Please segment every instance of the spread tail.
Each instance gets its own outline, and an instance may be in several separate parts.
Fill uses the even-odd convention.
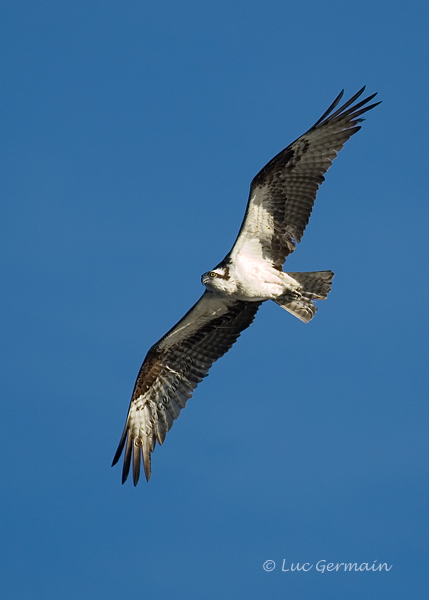
[[[297,281],[302,288],[296,292],[296,297],[291,299],[290,293],[275,300],[277,304],[295,316],[303,322],[308,323],[314,316],[317,310],[313,300],[322,300],[326,298],[331,289],[331,285],[334,274],[332,271],[319,271],[317,272],[286,273],[291,277]]]

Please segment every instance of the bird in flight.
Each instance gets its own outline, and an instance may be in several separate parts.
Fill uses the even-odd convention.
[[[262,302],[272,300],[305,323],[311,321],[317,309],[313,301],[325,299],[330,291],[333,275],[332,271],[299,272],[283,272],[282,268],[286,258],[300,241],[310,217],[319,186],[324,180],[324,175],[347,140],[360,129],[361,116],[380,103],[369,104],[376,94],[356,102],[364,92],[363,88],[337,109],[343,95],[343,90],[318,121],[305,133],[277,155],[256,175],[251,183],[248,203],[242,224],[232,249],[216,267],[202,275],[201,279],[205,289],[203,295],[178,323],[150,348],[137,376],[126,422],[112,465],[116,464],[125,448],[122,482],[126,481],[132,464],[134,486],[138,483],[142,456],[147,482],[151,474],[151,455],[157,442],[162,445],[168,432],[200,381],[207,375],[212,364],[229,350],[242,332],[251,324]]]

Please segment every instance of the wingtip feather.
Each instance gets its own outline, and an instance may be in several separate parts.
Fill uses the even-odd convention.
[[[127,428],[127,424],[126,424],[120,440],[115,454],[112,463],[112,467],[118,462],[121,456],[125,443],[127,436],[128,429]]]
[[[143,441],[142,451],[143,455],[143,460],[145,476],[148,483],[151,475],[151,451],[154,451],[151,447],[149,439],[146,436]]]
[[[377,92],[360,101],[360,102],[353,106],[353,103],[362,95],[366,88],[364,85],[360,90],[334,112],[333,111],[337,106],[343,95],[344,89],[338,96],[317,122],[313,125],[312,129],[324,124],[325,121],[332,121],[336,118],[342,118],[350,114],[354,118],[355,118],[373,108],[379,104],[379,102],[365,107],[363,106],[371,101],[377,94]]]
[[[135,487],[139,481],[140,471],[141,449],[141,445],[139,440],[135,439],[133,446],[133,482]]]
[[[122,484],[123,482],[124,484],[128,477],[130,468],[131,460],[132,443],[132,439],[130,435],[128,435],[126,444],[124,460],[123,466],[122,477]]]

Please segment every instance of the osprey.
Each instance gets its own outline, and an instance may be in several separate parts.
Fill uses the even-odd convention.
[[[112,464],[117,463],[125,447],[122,482],[127,481],[132,457],[134,486],[138,482],[142,455],[147,482],[151,474],[151,455],[156,443],[163,444],[165,437],[200,381],[207,375],[212,364],[229,350],[242,332],[251,324],[262,302],[272,300],[305,323],[311,321],[317,309],[313,301],[325,299],[331,289],[332,271],[322,271],[298,273],[281,271],[286,257],[294,251],[296,243],[300,242],[311,213],[318,189],[333,160],[348,139],[360,129],[361,115],[380,103],[368,104],[376,94],[355,103],[366,88],[363,88],[334,112],[343,95],[343,90],[318,121],[309,130],[271,160],[253,179],[244,220],[232,249],[216,267],[202,275],[202,282],[206,289],[201,297],[182,319],[149,350],[137,377],[124,430]]]

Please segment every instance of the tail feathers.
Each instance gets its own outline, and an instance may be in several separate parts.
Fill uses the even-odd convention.
[[[302,297],[297,300],[295,300],[288,302],[283,302],[280,300],[275,300],[276,303],[283,308],[305,323],[308,323],[314,316],[317,311],[317,307],[313,303],[312,301]]]
[[[321,300],[326,299],[331,289],[332,280],[334,276],[333,271],[318,271],[316,272],[286,273],[291,277],[297,281],[302,287],[301,293],[307,298]]]
[[[301,285],[301,290],[297,290],[296,297],[292,299],[290,293],[275,300],[277,304],[295,316],[303,322],[308,323],[314,316],[318,308],[314,305],[313,300],[322,300],[326,298],[331,289],[331,285],[334,274],[332,271],[317,271],[319,272],[286,273]]]

